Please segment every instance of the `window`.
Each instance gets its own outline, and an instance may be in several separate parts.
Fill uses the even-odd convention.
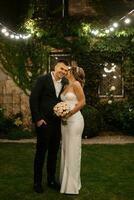
[[[66,53],[51,53],[49,57],[49,67],[48,71],[54,70],[53,69],[58,60],[64,60],[68,61],[69,65],[71,61],[71,57],[70,54]]]
[[[101,76],[101,81],[99,89],[99,96],[102,97],[108,97],[109,95],[113,95],[115,97],[123,97],[124,95],[123,80],[122,76],[121,65],[119,64],[114,63],[110,63],[106,62],[106,63],[100,65],[102,65]]]

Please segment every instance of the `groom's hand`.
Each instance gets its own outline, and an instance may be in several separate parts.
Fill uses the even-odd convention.
[[[36,123],[37,127],[39,127],[43,124],[47,125],[46,121],[44,119],[40,119],[42,120],[37,121],[37,125]]]

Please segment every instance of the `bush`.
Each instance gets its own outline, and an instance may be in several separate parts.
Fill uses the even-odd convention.
[[[82,137],[84,138],[88,138],[93,137],[97,135],[101,128],[101,116],[97,109],[96,108],[92,106],[87,105],[82,109],[82,113],[84,118],[85,125]]]
[[[4,115],[4,109],[2,108],[0,108],[0,137],[6,136],[8,134],[9,130],[13,128],[14,126],[13,121],[14,120],[5,116]]]
[[[34,136],[34,132],[26,129],[23,126],[22,117],[23,119],[23,117],[21,113],[18,113],[9,117],[6,117],[4,114],[4,109],[2,108],[0,108],[0,138],[14,139],[31,138]]]
[[[128,102],[123,104],[123,108],[120,113],[120,118],[121,128],[122,126],[121,130],[126,133],[132,135],[134,135],[134,108],[132,104],[131,106]]]
[[[128,102],[112,102],[114,103],[110,104],[105,103],[101,105],[99,109],[101,114],[102,114],[102,129],[108,131],[121,131],[126,134],[134,134],[134,110],[132,105]]]
[[[101,129],[107,131],[119,131],[121,129],[120,118],[120,111],[121,107],[118,105],[121,103],[117,103],[115,102],[111,104],[106,103],[102,103],[99,108],[99,112],[101,113],[102,119],[102,125]]]
[[[28,131],[28,130],[14,129],[10,131],[9,132],[7,136],[8,139],[12,140],[27,139],[34,137],[33,136],[32,132]]]

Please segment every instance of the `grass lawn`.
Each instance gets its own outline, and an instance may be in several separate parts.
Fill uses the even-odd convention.
[[[44,186],[45,192],[42,194],[37,194],[32,190],[33,182],[33,161],[35,148],[35,144],[18,144],[0,143],[0,199],[3,200],[52,200],[56,199],[61,200],[134,200],[134,144],[116,145],[83,145],[82,152],[82,167],[81,174],[82,184],[82,188],[79,195],[67,195],[61,194],[46,187],[45,178],[45,173],[44,176]],[[59,172],[59,161],[58,166],[57,175]]]

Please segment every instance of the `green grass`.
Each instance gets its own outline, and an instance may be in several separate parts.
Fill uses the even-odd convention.
[[[82,165],[81,174],[82,184],[82,188],[79,195],[64,195],[50,189],[46,187],[45,178],[45,172],[44,175],[44,186],[45,192],[42,194],[37,194],[32,190],[33,182],[33,163],[35,147],[35,144],[18,144],[0,143],[0,199],[3,200],[52,200],[56,199],[61,200],[134,200],[134,144],[118,145],[83,145],[82,152]],[[58,166],[57,175],[59,172],[59,158],[58,161]]]

